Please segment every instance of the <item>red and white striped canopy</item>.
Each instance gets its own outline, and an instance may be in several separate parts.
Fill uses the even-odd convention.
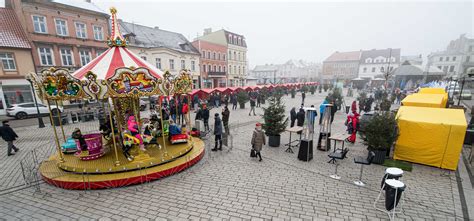
[[[73,76],[78,79],[84,79],[87,72],[90,71],[97,75],[97,79],[108,79],[114,75],[117,68],[126,67],[132,67],[132,66],[136,68],[141,67],[147,68],[149,70],[150,74],[157,78],[161,78],[163,72],[139,57],[125,47],[112,47],[99,56],[97,57],[87,64],[73,73]]]
[[[163,73],[163,72],[139,57],[125,47],[127,44],[126,40],[121,34],[118,23],[115,8],[111,8],[112,31],[111,36],[108,40],[109,49],[72,74],[76,79],[84,79],[86,74],[90,71],[97,75],[97,79],[103,79],[105,80],[111,78],[115,73],[115,69],[125,67],[145,68],[149,70],[150,74],[157,78],[161,78]]]

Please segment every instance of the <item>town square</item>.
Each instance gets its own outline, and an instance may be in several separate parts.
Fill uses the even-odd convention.
[[[474,40],[472,36],[472,2],[416,2],[412,4],[376,1],[369,8],[394,8],[389,14],[405,13],[407,19],[423,19],[420,5],[430,8],[435,19],[441,19],[444,7],[458,11],[458,15],[468,20],[426,45],[417,47],[405,40],[356,43],[351,40],[352,45],[315,43],[327,54],[309,56],[304,50],[281,46],[279,55],[257,50],[266,44],[253,31],[252,16],[269,15],[280,9],[296,15],[283,23],[299,18],[311,18],[300,23],[322,23],[304,12],[313,9],[321,14],[338,8],[347,13],[342,17],[359,19],[357,12],[347,12],[348,7],[364,8],[368,2],[233,2],[161,2],[143,1],[143,6],[132,1],[50,0],[4,0],[0,6],[0,121],[0,220],[474,220],[474,179],[473,175],[474,107],[471,96],[474,74]],[[144,18],[163,18],[175,8],[194,6],[198,10],[207,6],[217,9],[229,7],[246,8],[248,28],[235,24],[232,17],[200,27],[209,15],[193,15],[203,19],[193,21],[185,14],[171,22]],[[145,3],[157,10],[170,10],[160,15],[129,13],[139,8],[147,11]],[[193,25],[199,27],[199,34],[174,32]],[[267,21],[261,30],[269,30],[273,22]],[[446,19],[455,22],[451,11]],[[288,29],[301,30],[297,25]],[[180,26],[179,21],[191,22]]]

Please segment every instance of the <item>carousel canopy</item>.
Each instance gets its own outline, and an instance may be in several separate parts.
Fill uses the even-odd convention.
[[[84,79],[87,73],[90,71],[97,75],[97,79],[108,79],[114,75],[116,69],[124,67],[145,68],[149,70],[150,74],[157,78],[161,78],[163,73],[163,72],[147,62],[126,48],[127,44],[126,39],[122,35],[118,26],[116,11],[113,7],[111,10],[112,18],[112,33],[107,42],[110,48],[105,52],[72,74],[76,79]]]

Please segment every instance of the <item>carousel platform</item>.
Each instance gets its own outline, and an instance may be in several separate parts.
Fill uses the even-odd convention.
[[[49,159],[42,162],[39,171],[45,181],[52,185],[66,189],[74,189],[78,190],[87,189],[100,189],[113,188],[148,182],[154,180],[177,173],[197,163],[204,156],[204,142],[198,138],[192,137],[187,143],[171,145],[168,141],[166,146],[167,152],[166,155],[164,147],[160,148],[154,144],[147,145],[147,151],[142,151],[135,147],[129,152],[134,156],[134,160],[129,162],[123,155],[120,150],[119,154],[120,166],[115,165],[115,151],[109,147],[104,156],[95,160],[83,161],[71,154],[64,155],[65,162],[60,162],[57,154],[52,155]]]

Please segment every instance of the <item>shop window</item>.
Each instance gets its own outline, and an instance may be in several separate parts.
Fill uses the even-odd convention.
[[[33,99],[31,91],[31,87],[28,85],[3,85],[3,91],[5,102],[7,106],[8,107],[14,104],[33,102]]]

